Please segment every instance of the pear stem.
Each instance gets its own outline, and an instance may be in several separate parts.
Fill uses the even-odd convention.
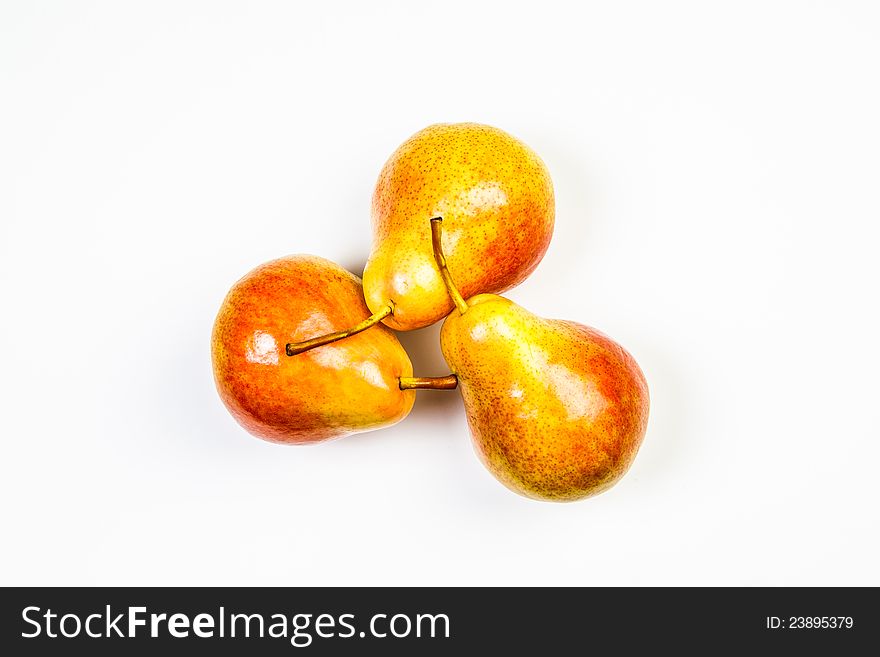
[[[457,388],[458,380],[456,374],[452,374],[442,377],[399,377],[399,386],[400,390],[419,389],[446,390],[451,390]]]
[[[441,236],[442,226],[442,217],[434,217],[431,220],[432,245],[434,258],[450,297],[461,314],[464,314],[469,307],[455,285],[447,266],[447,262],[442,250]]]
[[[328,334],[307,340],[293,343],[286,344],[286,355],[293,356],[302,353],[311,349],[331,343],[361,332],[377,324],[392,313],[393,309],[391,305],[387,307],[371,316],[357,325],[345,330]]]

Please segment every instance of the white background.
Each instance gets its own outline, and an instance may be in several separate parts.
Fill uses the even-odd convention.
[[[4,584],[217,584],[880,585],[878,511],[880,320],[877,289],[880,206],[880,9],[872,2],[497,3],[448,1],[433,3],[5,2],[0,9],[0,434],[0,581]],[[400,142],[429,123],[466,120],[494,124],[525,140],[544,158],[556,183],[558,228],[542,265],[510,297],[539,314],[596,325],[627,347],[644,368],[652,393],[651,425],[631,472],[611,492],[577,504],[557,505],[520,499],[492,479],[473,455],[458,394],[421,392],[412,415],[393,428],[310,448],[279,447],[251,438],[230,418],[214,391],[209,352],[211,322],[230,284],[259,263],[289,253],[317,253],[360,273],[370,244],[369,200],[380,166]],[[401,337],[421,375],[445,373],[435,327]]]

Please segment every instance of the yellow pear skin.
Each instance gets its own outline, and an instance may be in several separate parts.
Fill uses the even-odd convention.
[[[524,280],[537,266],[548,247],[553,231],[555,212],[553,186],[545,164],[527,145],[498,128],[474,123],[434,124],[412,136],[394,152],[382,169],[372,197],[373,248],[363,274],[364,297],[372,314],[381,313],[390,306],[393,312],[381,320],[394,330],[411,330],[427,326],[444,318],[453,306],[435,266],[427,221],[433,217],[443,217],[443,247],[463,296],[503,292]]]
[[[648,422],[649,396],[646,380],[632,356],[611,339],[596,330],[574,322],[543,319],[498,295],[482,294],[469,300],[466,312],[455,311],[445,320],[441,332],[441,347],[446,360],[458,378],[475,449],[490,472],[512,490],[530,498],[553,501],[573,501],[601,493],[618,481],[630,467],[642,442]]]

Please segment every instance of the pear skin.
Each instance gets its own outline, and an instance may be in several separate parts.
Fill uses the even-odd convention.
[[[469,300],[466,312],[452,312],[441,328],[441,347],[448,364],[458,378],[475,449],[490,472],[513,491],[537,500],[572,501],[601,493],[618,481],[630,467],[645,435],[649,410],[649,395],[645,378],[633,357],[611,339],[596,330],[574,322],[542,319],[503,297],[483,293]]]
[[[291,357],[286,354],[285,345],[320,333],[345,329],[367,316],[360,279],[329,260],[297,254],[260,265],[236,283],[224,299],[214,325],[212,337],[213,372],[220,397],[232,415],[249,432],[268,441],[291,444],[314,443],[394,424],[408,415],[414,402],[415,390],[400,390],[399,378],[412,376],[412,362],[392,332],[384,326]]]
[[[427,220],[438,215],[443,218],[443,248],[464,297],[482,292],[502,292],[521,282],[535,269],[548,247],[554,227],[554,195],[550,176],[543,162],[529,147],[500,129],[473,123],[433,125],[415,134],[397,149],[382,169],[372,199],[373,247],[363,275],[364,294],[371,313],[379,313],[390,305],[393,313],[381,321],[396,330],[411,330],[427,326],[445,317],[453,307],[434,262],[430,234],[426,231]]]

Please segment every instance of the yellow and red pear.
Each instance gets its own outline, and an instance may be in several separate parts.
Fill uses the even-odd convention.
[[[442,249],[442,219],[431,219],[432,248],[437,268],[456,310],[447,317],[441,329],[441,349],[458,382],[477,454],[492,474],[513,491],[540,500],[573,501],[601,493],[616,483],[629,470],[644,437],[649,415],[649,392],[643,373],[631,355],[610,338],[596,330],[575,322],[543,319],[502,296],[482,293],[466,301],[457,289]]]
[[[382,169],[372,199],[373,248],[363,274],[364,295],[371,313],[391,312],[381,321],[397,330],[419,329],[441,320],[453,307],[434,263],[430,233],[425,228],[430,217],[443,217],[443,248],[461,292],[466,296],[482,292],[500,292],[519,284],[535,269],[548,247],[554,227],[554,193],[548,170],[539,157],[524,143],[498,128],[474,123],[435,124],[413,135],[394,152]]]
[[[222,401],[238,422],[253,435],[273,442],[293,444],[313,443],[395,424],[409,413],[414,402],[415,390],[401,390],[400,379],[412,376],[411,361],[391,330],[383,326],[291,357],[286,354],[286,345],[320,333],[346,329],[369,314],[364,301],[360,279],[332,262],[315,256],[295,255],[265,263],[247,274],[232,287],[221,305],[212,333],[212,355],[214,378]]]
[[[628,471],[642,442],[648,422],[649,396],[646,380],[634,358],[613,340],[596,330],[574,322],[540,318],[502,296],[480,295],[468,300],[466,312],[453,311],[441,328],[441,349],[451,369],[457,376],[476,452],[492,474],[513,491],[538,500],[573,501],[601,493],[616,483]]]

